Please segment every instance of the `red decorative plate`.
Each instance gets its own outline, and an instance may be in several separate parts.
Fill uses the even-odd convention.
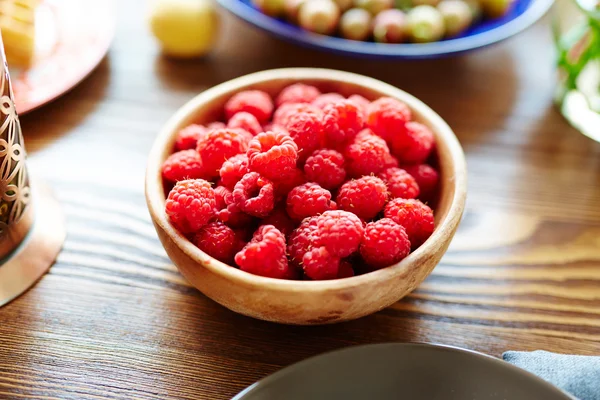
[[[55,99],[75,86],[94,70],[106,54],[115,32],[116,20],[112,0],[45,0],[37,11],[36,42],[36,55],[32,66],[26,69],[9,66],[17,111],[21,115],[39,107]]]

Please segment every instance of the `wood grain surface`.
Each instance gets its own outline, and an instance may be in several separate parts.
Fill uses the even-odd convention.
[[[447,59],[412,62],[379,62],[346,58],[294,47],[276,40],[224,14],[224,32],[215,53],[202,61],[171,61],[160,56],[143,20],[143,1],[120,1],[119,32],[106,60],[85,82],[57,101],[21,119],[32,170],[50,181],[63,204],[68,220],[68,237],[57,263],[35,288],[0,310],[0,399],[227,399],[251,383],[294,362],[322,352],[356,344],[395,341],[433,342],[459,346],[498,356],[504,351],[542,349],[556,352],[600,355],[600,146],[569,128],[552,104],[554,79],[552,46],[548,19],[504,43],[475,53]],[[449,122],[461,140],[468,159],[469,189],[466,215],[448,254],[416,292],[388,309],[353,322],[321,327],[288,327],[250,319],[225,310],[190,287],[170,263],[158,241],[145,206],[143,191],[145,162],[155,135],[171,114],[195,94],[215,84],[256,70],[292,66],[313,66],[342,69],[372,76],[400,87],[421,98]]]

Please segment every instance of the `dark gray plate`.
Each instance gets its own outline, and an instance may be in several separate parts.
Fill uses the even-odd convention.
[[[286,368],[258,382],[236,396],[233,400],[330,400],[334,399],[353,400],[363,399],[392,400],[574,400],[573,398],[534,375],[498,359],[478,353],[451,347],[423,344],[409,344],[391,343],[353,347],[310,358]]]

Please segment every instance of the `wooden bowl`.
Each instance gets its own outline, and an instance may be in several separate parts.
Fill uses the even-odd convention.
[[[461,219],[466,200],[466,164],[460,144],[450,128],[436,113],[416,98],[392,86],[371,78],[341,71],[307,68],[262,71],[229,81],[205,91],[184,105],[166,124],[156,139],[148,161],[146,180],[146,197],[149,210],[159,237],[168,255],[188,281],[208,297],[233,311],[259,319],[288,324],[312,325],[352,320],[375,312],[389,306],[410,292],[428,276],[446,251]],[[346,96],[357,93],[371,100],[383,96],[395,97],[411,107],[415,119],[429,126],[436,136],[441,188],[435,209],[436,221],[435,231],[425,243],[398,264],[379,270],[350,278],[326,281],[297,281],[273,279],[250,274],[216,260],[198,249],[171,225],[165,213],[165,194],[161,174],[161,165],[172,151],[177,131],[192,123],[206,123],[221,117],[223,105],[234,93],[248,89],[261,89],[275,96],[283,87],[295,82],[302,82],[318,86],[323,92],[337,91]]]

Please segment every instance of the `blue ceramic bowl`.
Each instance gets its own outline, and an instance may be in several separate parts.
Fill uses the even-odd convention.
[[[459,37],[426,44],[387,44],[356,41],[310,33],[284,20],[277,19],[267,16],[253,7],[250,0],[217,0],[222,6],[240,18],[283,39],[300,45],[347,55],[367,57],[372,58],[405,59],[433,58],[455,54],[484,47],[498,42],[514,35],[529,27],[544,15],[552,4],[554,0],[518,0],[510,13],[505,17],[477,24]]]

